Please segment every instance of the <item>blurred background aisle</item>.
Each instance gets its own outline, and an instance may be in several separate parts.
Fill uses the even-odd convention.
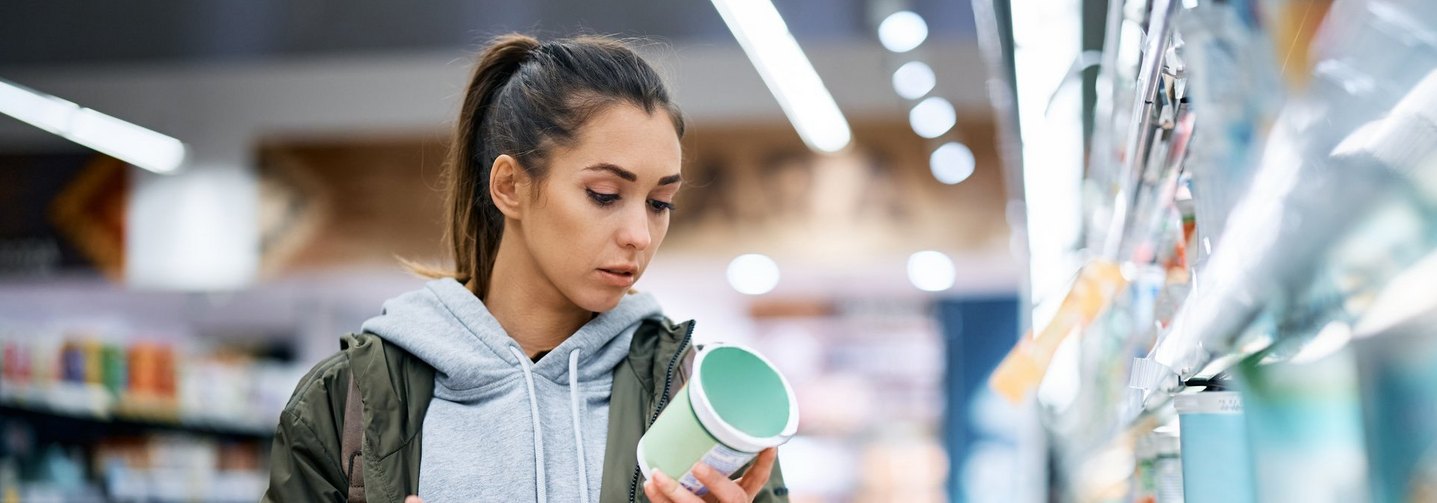
[[[667,243],[638,288],[656,293],[671,317],[698,320],[697,340],[746,342],[771,355],[796,384],[804,419],[800,435],[782,453],[794,501],[943,501],[971,486],[1002,499],[1013,488],[1016,436],[1013,407],[993,400],[982,380],[1018,335],[1021,259],[1012,253],[1004,182],[971,4],[950,1],[784,0],[775,5],[850,125],[851,137],[836,154],[809,147],[710,2],[519,0],[327,4],[273,0],[155,1],[99,4],[65,0],[0,6],[0,82],[50,94],[177,139],[187,148],[182,168],[160,175],[0,114],[0,441],[0,499],[254,501],[266,483],[268,437],[294,383],[315,362],[338,349],[338,338],[378,312],[382,300],[420,285],[394,258],[441,261],[438,178],[450,127],[474,51],[492,35],[518,30],[547,38],[594,32],[630,37],[668,80],[691,125],[685,140],[685,186]]]
[[[794,502],[1437,502],[1437,142],[1437,4],[1429,0],[519,0],[321,3],[272,0],[91,2],[57,0],[0,5],[0,501],[255,501],[266,486],[269,441],[293,385],[388,298],[421,285],[397,260],[442,263],[439,179],[453,121],[475,51],[492,36],[519,30],[545,39],[595,33],[625,37],[658,68],[687,116],[682,189],[664,249],[637,287],[656,293],[670,317],[697,320],[696,340],[748,343],[770,357],[795,386],[802,418],[799,433],[780,453]]]

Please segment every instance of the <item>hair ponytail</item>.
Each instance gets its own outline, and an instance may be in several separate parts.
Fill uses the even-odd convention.
[[[467,285],[483,298],[503,228],[503,216],[490,198],[489,182],[492,159],[486,164],[477,155],[484,132],[482,127],[485,113],[493,104],[495,94],[506,84],[522,63],[540,45],[536,39],[513,33],[496,39],[481,54],[470,78],[456,126],[455,137],[449,154],[446,199],[448,211],[446,238],[452,250],[455,265],[454,278]]]
[[[585,120],[601,108],[619,102],[632,103],[651,113],[661,108],[669,114],[680,138],[684,130],[682,114],[669,98],[661,79],[646,62],[621,42],[601,37],[586,37],[543,43],[527,35],[507,34],[492,40],[478,57],[464,97],[447,162],[445,179],[446,241],[454,261],[454,271],[437,270],[406,261],[411,270],[428,277],[452,277],[466,285],[481,298],[485,298],[504,227],[504,217],[490,197],[489,179],[493,162],[500,154],[511,154],[529,177],[541,181],[546,173],[545,160],[549,147],[571,143]]]

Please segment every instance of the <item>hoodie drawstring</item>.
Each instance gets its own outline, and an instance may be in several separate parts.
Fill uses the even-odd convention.
[[[515,346],[508,347],[521,364],[527,384],[528,397],[530,402],[534,433],[534,443],[537,501],[541,503],[547,503],[547,485],[545,473],[541,423],[538,410],[537,399],[529,358]]]
[[[576,348],[570,353],[569,362],[569,379],[571,399],[571,411],[575,436],[580,493],[580,497],[586,500],[589,498],[589,483],[587,474],[585,448],[580,410],[581,406],[581,399],[579,389],[578,366],[580,350]]]

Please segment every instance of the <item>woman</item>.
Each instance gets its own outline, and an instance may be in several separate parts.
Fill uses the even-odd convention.
[[[674,325],[663,317],[653,297],[631,291],[663,241],[680,184],[682,117],[655,71],[631,50],[610,39],[590,37],[543,43],[524,35],[507,35],[492,42],[479,57],[466,93],[448,168],[448,238],[457,266],[419,289],[387,301],[381,315],[364,323],[361,333],[342,338],[342,351],[319,364],[301,381],[281,417],[272,453],[271,482],[265,501],[363,500],[385,502],[422,498],[432,503],[451,501],[703,501],[663,474],[642,482],[635,458],[636,442],[687,377],[693,322]],[[786,501],[773,449],[763,452],[740,478],[732,481],[699,465],[695,473],[710,490],[706,501]]]

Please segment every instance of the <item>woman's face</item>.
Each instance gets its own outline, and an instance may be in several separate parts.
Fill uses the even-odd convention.
[[[520,232],[540,272],[556,290],[575,305],[592,313],[613,309],[644,272],[667,233],[675,196],[680,187],[681,146],[673,123],[665,110],[657,109],[651,114],[631,104],[618,104],[601,109],[581,128],[573,145],[552,149],[548,157],[548,174],[535,193],[527,184],[518,192],[526,194]]]

